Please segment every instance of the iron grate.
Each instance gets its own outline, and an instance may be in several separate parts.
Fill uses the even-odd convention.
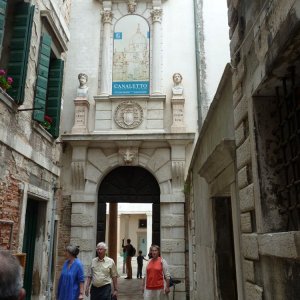
[[[282,87],[277,87],[276,90],[279,119],[278,129],[279,143],[281,158],[280,163],[278,166],[278,171],[282,180],[282,185],[278,192],[279,206],[279,212],[287,218],[286,230],[299,230],[300,228],[300,175],[300,90],[295,83],[295,71],[293,67],[291,70],[290,76],[282,79]]]

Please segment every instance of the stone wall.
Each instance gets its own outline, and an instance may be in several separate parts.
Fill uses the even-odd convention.
[[[41,16],[41,11],[49,17],[53,32],[57,34],[56,38],[66,45],[69,37],[67,25],[71,2],[54,0],[44,1],[37,0],[29,2],[36,7],[33,19],[33,27],[29,52],[29,57],[25,87],[24,104],[19,107],[5,91],[0,90],[0,219],[7,221],[13,221],[13,235],[11,251],[22,252],[26,219],[26,212],[28,201],[33,201],[38,208],[35,256],[33,266],[32,291],[32,299],[42,299],[48,288],[48,264],[52,238],[51,223],[59,217],[52,214],[53,202],[53,186],[55,182],[59,188],[61,144],[56,140],[37,122],[32,119],[39,50],[40,38],[45,26],[45,18]],[[0,249],[8,247],[9,233],[7,225],[1,226],[0,237]],[[61,58],[66,59],[66,53],[61,53]],[[57,202],[60,197],[56,196]],[[10,27],[5,27],[9,31]]]
[[[234,118],[236,148],[239,204],[241,212],[241,236],[243,259],[244,289],[245,299],[295,299],[299,297],[299,290],[291,277],[296,277],[299,266],[297,262],[298,254],[292,255],[294,260],[288,262],[290,255],[289,247],[280,248],[280,245],[286,244],[291,236],[290,249],[298,249],[295,233],[290,232],[282,225],[286,222],[286,218],[279,214],[280,204],[278,193],[281,182],[277,170],[280,165],[280,159],[278,142],[276,114],[278,110],[274,102],[277,98],[276,93],[276,87],[282,87],[282,77],[288,77],[290,72],[288,66],[297,65],[298,55],[295,50],[298,46],[297,37],[299,33],[299,1],[242,1],[230,0],[228,4],[228,11],[231,41],[230,46],[233,71],[232,90],[233,88]],[[298,83],[298,70],[296,66],[296,86]],[[289,270],[289,274],[282,272],[282,268]],[[271,284],[272,280],[279,284]],[[274,250],[279,247],[279,252]]]
[[[227,226],[226,230],[233,236],[234,252],[231,252],[231,257],[235,264],[231,271],[236,274],[236,288],[231,289],[229,293],[238,294],[238,299],[242,299],[242,272],[239,235],[239,208],[236,204],[235,173],[235,155],[233,115],[231,84],[231,68],[227,64],[214,99],[210,107],[197,141],[185,190],[187,201],[186,210],[188,216],[186,222],[189,239],[188,245],[189,249],[189,288],[190,299],[220,299],[226,291],[220,289],[220,280],[225,278],[222,269],[218,263],[218,254],[216,248],[217,241],[216,224],[222,222],[215,214],[215,200],[231,203],[232,211],[228,219],[232,222],[234,229]]]

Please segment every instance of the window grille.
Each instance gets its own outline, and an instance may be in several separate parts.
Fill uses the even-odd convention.
[[[291,72],[290,76],[282,79],[282,87],[276,88],[278,110],[279,116],[278,132],[280,155],[281,159],[278,165],[278,170],[282,184],[278,191],[279,207],[279,211],[286,221],[286,229],[287,231],[300,229],[300,163],[300,88],[295,85],[295,70],[291,68]]]

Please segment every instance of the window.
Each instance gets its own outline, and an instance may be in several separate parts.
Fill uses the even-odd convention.
[[[21,105],[24,101],[24,93],[27,70],[28,59],[30,43],[34,10],[34,6],[30,5],[31,4],[13,0],[8,2],[5,0],[0,0],[0,31],[1,53],[0,67],[3,69],[7,69],[7,74],[14,79],[13,87],[8,90],[8,94],[14,99],[17,104]]]
[[[63,74],[64,62],[60,57],[62,52],[66,50],[64,43],[55,30],[50,25],[56,23],[51,19],[52,15],[50,10],[40,11],[42,22],[42,32],[39,50],[39,58],[37,64],[37,77],[35,85],[35,93],[33,107],[33,119],[45,125],[45,115],[49,116],[48,120],[52,120],[49,127],[44,126],[55,139],[59,134],[60,114]],[[19,0],[0,0],[0,41],[1,49],[0,68],[7,70],[8,76],[12,77],[14,81],[12,87],[6,91],[18,105],[22,105],[24,101],[28,61],[29,57],[30,45],[34,12],[34,6]]]
[[[145,219],[140,219],[139,222],[139,228],[147,228],[147,220]]]
[[[46,116],[50,117],[52,121],[49,129],[47,129],[55,138],[59,136],[60,113],[63,76],[64,61],[57,58],[51,49],[52,40],[51,36],[46,33],[44,33],[41,39],[39,54],[39,58],[37,70],[37,77],[35,93],[34,106],[33,119],[39,122],[43,123]]]

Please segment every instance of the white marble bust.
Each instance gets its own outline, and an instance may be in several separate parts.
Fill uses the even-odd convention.
[[[86,74],[82,73],[80,73],[79,75],[78,73],[79,87],[77,89],[77,97],[88,97],[88,85],[87,87],[88,76]]]
[[[181,74],[179,73],[174,73],[173,78],[174,85],[172,89],[173,96],[174,95],[183,95],[183,87],[181,83],[182,83],[182,79],[183,79]]]

